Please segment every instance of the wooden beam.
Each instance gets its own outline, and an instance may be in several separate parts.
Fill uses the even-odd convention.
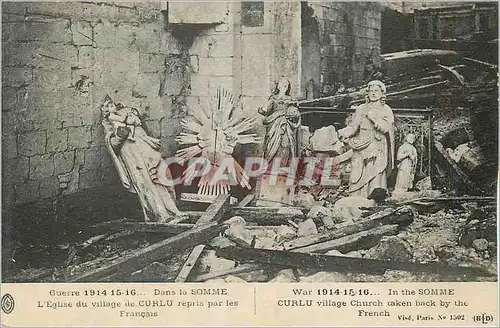
[[[223,215],[228,209],[230,206],[230,194],[218,196],[215,200],[207,209],[198,220],[195,225],[195,227],[212,222],[216,222],[220,221]],[[198,245],[192,249],[190,254],[180,270],[174,282],[185,282],[189,277],[198,260],[202,253],[205,248],[205,245]]]
[[[196,222],[196,226],[207,223],[221,220],[224,213],[227,212],[230,206],[230,194],[225,194],[217,197],[215,200],[207,209]]]
[[[493,196],[456,196],[454,197],[434,197],[436,198],[424,197],[418,198],[411,200],[406,201],[396,204],[399,205],[410,204],[416,202],[472,202],[496,202],[497,197]]]
[[[452,267],[437,263],[420,263],[373,259],[357,258],[316,254],[249,248],[245,248],[236,246],[221,248],[216,251],[217,256],[237,261],[271,264],[290,267],[313,268],[324,271],[347,272],[378,274],[384,274],[388,269],[412,272],[426,272],[454,276],[493,276],[495,275],[482,268],[470,267]]]
[[[339,238],[376,227],[383,224],[391,224],[408,225],[413,221],[415,214],[414,210],[408,206],[395,209],[388,208],[373,214],[356,222],[348,224],[337,225],[335,230],[329,231],[324,233],[298,238],[289,242],[284,243],[285,250],[290,250]]]
[[[201,244],[194,247],[191,251],[188,258],[183,265],[178,274],[175,280],[175,282],[179,283],[187,281],[192,271],[196,265],[199,259],[199,258],[204,250],[206,245]]]
[[[116,273],[127,274],[138,270],[153,262],[172,257],[183,250],[197,245],[217,236],[227,225],[212,222],[179,234],[139,250],[134,251],[129,254],[115,260],[99,268],[81,274],[71,278],[69,282],[93,282]]]
[[[200,218],[204,212],[198,211],[185,211],[182,218],[173,220],[165,223],[149,221],[150,222],[141,221],[137,221],[126,219],[122,219],[98,223],[91,226],[89,228],[95,232],[98,231],[104,232],[111,231],[116,232],[124,229],[131,228],[135,228],[153,226],[157,227],[161,230],[163,229],[162,233],[170,233],[169,228],[173,230],[172,234],[181,232],[186,230],[182,230],[175,233],[176,226],[180,223],[187,224],[196,222]]]
[[[323,253],[332,250],[337,250],[343,253],[355,250],[371,248],[377,244],[383,236],[395,235],[399,232],[399,225],[386,225],[383,226],[363,231],[354,234],[312,245],[294,249],[293,252],[310,253]]]
[[[241,207],[233,207],[230,211],[230,216],[240,216],[244,218],[246,222],[254,222],[260,225],[276,226],[283,225],[289,225],[288,220],[300,222],[304,221],[306,217],[303,213],[291,214],[286,212],[287,209],[303,210],[301,208],[293,207]]]
[[[254,194],[249,194],[245,196],[238,204],[239,207],[243,207],[247,206],[253,201],[255,197]]]

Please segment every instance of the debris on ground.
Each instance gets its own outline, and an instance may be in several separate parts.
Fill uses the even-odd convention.
[[[424,189],[387,199],[384,206],[377,205],[373,200],[350,197],[340,198],[333,203],[315,204],[310,207],[281,207],[277,209],[244,207],[224,210],[225,200],[215,201],[205,212],[191,213],[190,218],[177,223],[155,223],[156,233],[152,233],[149,228],[139,229],[134,233],[130,231],[131,224],[125,224],[121,232],[116,227],[107,233],[103,227],[113,225],[100,225],[99,233],[60,247],[66,259],[57,268],[24,271],[6,281],[31,281],[38,280],[58,282],[89,281],[98,277],[98,281],[137,281],[160,282],[175,281],[187,264],[191,267],[183,279],[187,281],[214,282],[352,282],[496,281],[496,210],[494,197],[478,196],[450,196],[440,191]],[[143,262],[144,253],[151,262]],[[201,220],[204,224],[192,224]],[[338,216],[348,219],[339,221]]]

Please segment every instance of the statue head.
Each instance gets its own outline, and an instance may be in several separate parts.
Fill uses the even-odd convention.
[[[290,95],[291,88],[291,84],[289,80],[288,79],[284,77],[280,77],[277,82],[275,86],[275,91],[274,89],[273,95],[277,95],[278,94],[283,93],[286,95]]]
[[[416,136],[415,135],[410,133],[411,134],[406,135],[405,140],[407,143],[412,144],[415,142],[416,138]]]
[[[378,80],[373,80],[368,83],[367,90],[367,102],[375,102],[379,100],[384,103],[385,103],[386,95],[386,88],[384,83]]]

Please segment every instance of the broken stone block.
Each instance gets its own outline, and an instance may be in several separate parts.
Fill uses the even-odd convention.
[[[332,210],[329,208],[321,206],[315,205],[314,205],[308,213],[307,216],[307,218],[315,219],[317,218],[321,218],[325,216],[329,216],[332,214]]]
[[[219,258],[215,255],[216,251],[214,250],[206,250],[206,255],[201,257],[199,261],[199,265],[198,269],[199,273],[217,272],[221,272],[226,271],[235,267],[235,262],[227,259]]]
[[[235,246],[235,243],[231,241],[225,237],[221,236],[217,236],[208,242],[207,245],[214,247],[222,248],[231,246]]]
[[[380,240],[379,244],[373,247],[369,250],[365,256],[366,258],[377,259],[381,259],[397,261],[409,261],[412,257],[412,251],[410,245],[405,241],[395,236],[385,236]]]
[[[223,279],[221,278],[217,278],[215,279],[211,279],[204,282],[207,283],[215,283],[218,284],[227,282]]]
[[[457,163],[461,160],[462,156],[470,150],[468,143],[465,143],[460,145],[454,149],[448,148],[446,148],[446,152],[447,151],[449,156]]]
[[[431,178],[429,177],[425,177],[417,182],[415,186],[416,188],[417,189],[421,191],[425,190],[429,190],[432,189],[431,180]]]
[[[320,129],[316,130],[310,140],[311,147],[313,151],[324,152],[333,152],[336,154],[340,154],[343,149],[343,143],[339,141],[338,135],[336,130],[335,130],[334,126],[330,125],[330,126],[320,128]]]
[[[235,276],[242,279],[247,282],[265,282],[269,281],[269,274],[264,271],[266,270],[258,270],[254,271],[245,273],[241,273],[236,275]]]
[[[278,230],[276,237],[276,242],[278,245],[286,241],[289,241],[297,237],[297,235],[295,229],[291,227],[283,225],[282,224]]]
[[[361,196],[351,196],[349,197],[342,198],[335,202],[333,209],[333,216],[344,221],[350,219],[354,220],[358,219],[362,217],[363,212],[362,208],[370,208],[375,206],[375,201],[366,198]]]
[[[294,274],[292,269],[286,269],[278,272],[277,276],[269,281],[269,282],[276,283],[284,283],[295,282],[297,281]]]
[[[433,248],[431,247],[419,247],[414,250],[413,257],[414,260],[419,263],[425,263],[434,262],[438,260]]]
[[[297,237],[301,237],[318,234],[318,231],[316,225],[312,219],[308,219],[304,221],[299,223],[299,225],[297,233]]]
[[[254,240],[255,238],[255,243],[254,248],[269,249],[273,249],[275,244],[276,237],[276,233],[274,231],[270,230],[258,229],[253,229],[255,230],[250,230],[251,235]]]
[[[248,283],[244,279],[230,275],[224,279],[224,282],[229,283]]]
[[[139,270],[131,274],[132,281],[151,282],[160,282],[165,281],[167,275],[170,269],[164,264],[158,262],[154,262],[141,270]]]
[[[325,254],[325,255],[340,256],[345,256],[344,254],[339,251],[334,249],[335,250],[331,250],[326,253]]]
[[[484,251],[488,249],[488,242],[487,240],[483,238],[479,238],[479,239],[474,240],[472,244],[473,248],[477,251]]]
[[[294,205],[308,209],[311,209],[315,204],[315,200],[313,196],[307,192],[305,191],[299,191],[297,195],[295,196]]]
[[[415,192],[400,190],[394,190],[392,193],[391,197],[388,199],[387,200],[388,202],[399,201],[404,201],[413,199],[418,198],[418,194]]]
[[[300,277],[300,282],[310,282],[308,283],[317,282],[349,282],[349,279],[347,275],[335,272],[326,272],[322,271],[313,275],[305,277]]]
[[[311,208],[311,209],[307,215],[308,218],[315,219],[320,219],[324,222],[323,223],[326,228],[331,229],[334,227],[334,222],[332,218],[332,209],[322,206],[316,205]]]

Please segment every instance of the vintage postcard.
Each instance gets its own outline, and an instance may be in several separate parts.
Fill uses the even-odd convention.
[[[498,2],[370,1],[136,1],[1,1],[2,29],[1,294],[1,327],[168,327],[191,326],[392,327],[497,327],[499,322],[497,191],[498,164]]]

